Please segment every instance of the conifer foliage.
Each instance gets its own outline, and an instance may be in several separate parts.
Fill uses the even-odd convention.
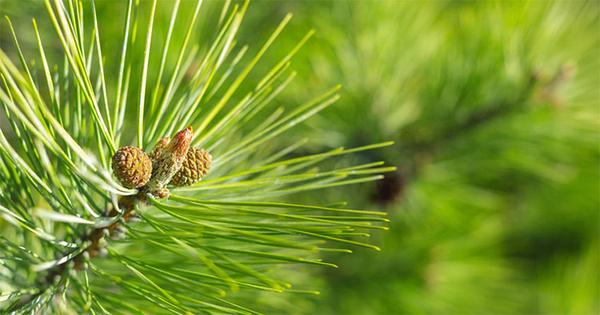
[[[376,180],[394,168],[377,161],[354,165],[335,163],[345,155],[390,146],[390,142],[351,148],[341,148],[305,156],[294,154],[303,141],[270,141],[336,102],[338,87],[333,87],[305,103],[286,107],[275,103],[278,94],[291,82],[296,73],[290,70],[290,59],[313,33],[309,33],[280,60],[262,60],[265,53],[283,31],[291,16],[286,16],[261,46],[241,47],[235,39],[249,4],[225,2],[217,18],[205,14],[203,1],[194,2],[189,11],[182,1],[125,2],[119,52],[105,55],[105,46],[115,47],[116,38],[103,38],[94,1],[44,0],[48,21],[56,36],[48,39],[34,18],[33,27],[37,51],[25,49],[9,18],[2,27],[13,35],[14,46],[0,49],[0,103],[8,121],[0,130],[0,224],[3,231],[0,241],[0,308],[3,313],[130,314],[255,313],[252,303],[258,294],[313,293],[310,288],[296,287],[278,272],[286,266],[314,265],[335,268],[333,263],[319,260],[319,252],[350,252],[351,245],[378,249],[364,240],[370,230],[386,229],[385,213],[345,208],[344,204],[307,204],[291,202],[287,195]],[[166,33],[155,32],[155,15],[169,12],[169,26]],[[259,62],[271,65],[258,82],[245,80]],[[200,20],[211,30],[210,41],[194,41]],[[62,53],[56,57],[46,51],[48,43],[60,43]]]

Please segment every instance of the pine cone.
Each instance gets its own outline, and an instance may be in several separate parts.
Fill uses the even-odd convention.
[[[143,151],[136,147],[126,146],[119,149],[114,155],[112,161],[112,166],[114,174],[118,178],[122,185],[128,188],[139,188],[145,185],[151,177],[152,169],[152,163],[148,155]]]
[[[207,173],[211,167],[212,157],[208,152],[202,149],[194,148],[190,148],[187,154],[186,158],[180,170],[174,176],[170,183],[171,184],[179,187],[191,185],[201,180]]]

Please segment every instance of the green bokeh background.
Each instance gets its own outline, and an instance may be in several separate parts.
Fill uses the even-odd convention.
[[[351,146],[392,139],[396,142],[394,148],[363,157],[381,159],[397,166],[399,171],[369,189],[358,188],[350,193],[364,206],[385,209],[392,219],[389,232],[374,236],[381,243],[382,253],[359,249],[354,255],[337,257],[341,268],[321,272],[326,281],[322,296],[316,303],[315,313],[348,314],[596,314],[600,312],[599,196],[600,48],[599,6],[597,2],[569,1],[358,1],[302,2],[259,2],[261,15],[253,22],[261,25],[283,12],[292,11],[300,21],[293,25],[295,34],[314,28],[318,31],[296,63],[302,83],[286,96],[291,102],[306,92],[339,82],[344,86],[340,103],[312,123],[311,139],[325,146]]]
[[[311,152],[339,146],[355,146],[390,140],[395,141],[395,146],[354,158],[366,161],[382,160],[399,168],[379,183],[329,191],[305,197],[305,201],[346,200],[354,206],[388,211],[391,222],[390,231],[371,235],[382,251],[356,249],[354,254],[325,257],[338,263],[339,269],[312,269],[296,280],[321,289],[321,296],[303,297],[285,308],[291,313],[332,314],[600,314],[600,4],[594,1],[256,1],[251,3],[239,40],[256,50],[287,12],[294,12],[294,19],[266,58],[282,56],[308,31],[315,28],[316,34],[292,62],[299,76],[277,102],[294,105],[338,83],[342,84],[342,100],[298,131],[311,140],[306,150]],[[26,44],[33,39],[28,17],[44,13],[42,2],[0,0],[1,13],[10,14]],[[97,1],[103,38],[120,35],[124,5],[114,1]],[[159,12],[156,29],[159,35],[166,32],[169,12]],[[118,41],[108,42],[107,55],[118,54]],[[218,3],[208,1],[206,11],[218,15]],[[4,30],[0,35],[3,45],[10,39]]]

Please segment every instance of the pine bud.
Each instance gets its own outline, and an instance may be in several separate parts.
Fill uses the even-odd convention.
[[[207,173],[211,167],[212,157],[208,152],[202,149],[194,148],[190,148],[180,170],[174,176],[170,183],[171,184],[178,187],[191,185],[201,180]]]
[[[121,183],[124,186],[128,188],[139,188],[145,185],[150,179],[152,172],[152,162],[146,153],[137,147],[126,146],[119,149],[114,155],[112,161],[112,167],[115,175]]]
[[[173,177],[180,169],[186,159],[187,154],[189,150],[193,135],[192,128],[190,127],[180,131],[164,146],[160,144],[167,141],[163,139],[157,146],[156,155],[153,160],[152,174],[150,179],[144,189],[146,193],[150,193],[159,198],[163,198],[168,195],[168,191],[165,186],[171,181]]]
[[[155,146],[153,150],[150,154],[150,157],[153,162],[157,160],[160,156],[162,152],[162,151],[169,143],[171,139],[167,135],[167,137],[162,138]]]

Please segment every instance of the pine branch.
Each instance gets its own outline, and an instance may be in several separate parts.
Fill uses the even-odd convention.
[[[289,202],[292,195],[381,179],[381,174],[396,170],[379,162],[343,166],[336,161],[348,155],[389,146],[389,142],[292,158],[287,158],[306,141],[300,140],[281,145],[271,141],[332,105],[338,98],[339,85],[290,110],[273,102],[296,75],[290,71],[290,60],[314,32],[310,31],[254,83],[246,81],[292,17],[287,15],[253,57],[249,47],[236,48],[236,36],[249,3],[225,5],[216,31],[205,50],[191,44],[202,2],[192,4],[194,10],[183,10],[188,4],[176,2],[169,9],[171,18],[158,65],[152,62],[158,17],[168,3],[152,2],[147,23],[142,26],[143,5],[129,1],[125,15],[123,40],[117,61],[102,55],[113,44],[103,40],[95,5],[88,7],[80,0],[45,0],[45,7],[63,50],[63,67],[53,66],[43,47],[44,34],[33,21],[42,69],[40,83],[36,67],[30,65],[12,26],[13,37],[22,68],[15,66],[5,51],[0,49],[0,101],[9,118],[10,128],[21,140],[13,141],[0,128],[0,208],[7,231],[0,245],[13,251],[15,260],[3,260],[2,284],[14,291],[7,293],[3,311],[75,313],[113,312],[124,309],[134,313],[186,313],[199,312],[255,313],[242,304],[254,302],[257,292],[315,294],[314,289],[292,288],[280,270],[290,264],[335,267],[333,263],[320,260],[319,252],[350,252],[349,245],[379,250],[364,239],[370,230],[385,230],[388,222],[383,213],[328,205]],[[189,157],[189,152],[212,154],[212,166],[201,165],[202,155]],[[134,130],[137,149],[122,143],[129,135],[125,130]],[[164,141],[168,146],[150,152],[146,146]],[[83,18],[90,16],[93,27],[85,31]],[[173,67],[164,62],[172,54],[178,57]],[[190,284],[203,288],[195,293],[184,288]],[[147,30],[143,43],[136,39],[140,30]],[[128,124],[128,113],[135,113],[135,123]]]
[[[420,139],[407,143],[402,147],[409,152],[415,152],[415,154],[423,154],[430,155],[444,147],[458,138],[474,131],[484,126],[499,120],[513,113],[525,108],[527,102],[532,96],[537,84],[537,79],[532,75],[521,89],[517,96],[511,100],[506,100],[499,103],[479,106],[475,107],[483,109],[473,112],[461,121],[455,124],[452,124],[429,139]]]

